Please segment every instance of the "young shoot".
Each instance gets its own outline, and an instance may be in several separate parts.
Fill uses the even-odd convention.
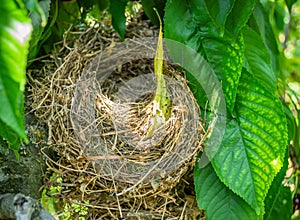
[[[153,101],[153,116],[151,120],[151,126],[148,132],[148,136],[152,135],[153,131],[163,125],[170,116],[171,112],[172,104],[171,100],[170,95],[167,90],[167,88],[163,73],[163,62],[164,56],[163,43],[162,22],[158,12],[156,8],[154,8],[159,20],[160,26],[158,39],[155,57],[154,60],[154,71],[156,79],[156,90]]]

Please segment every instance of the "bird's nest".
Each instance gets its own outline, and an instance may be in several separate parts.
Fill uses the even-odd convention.
[[[48,195],[72,203],[76,203],[89,209],[89,218],[104,219],[127,217],[131,219],[177,219],[192,216],[199,219],[201,215],[195,202],[193,188],[191,168],[194,164],[197,154],[201,149],[205,135],[198,107],[184,77],[184,73],[178,70],[177,66],[166,61],[165,70],[165,78],[172,101],[171,114],[164,125],[155,130],[152,135],[148,133],[152,116],[152,101],[155,90],[155,79],[152,68],[156,42],[155,40],[135,38],[124,43],[116,43],[111,34],[111,29],[105,29],[103,25],[98,28],[91,28],[77,36],[71,47],[63,42],[59,51],[50,58],[43,58],[28,71],[31,107],[37,117],[47,125],[48,137],[46,146],[43,150],[49,170],[45,185]],[[143,24],[138,23],[134,28],[144,29]],[[59,190],[53,194],[53,187],[59,185]],[[73,217],[80,215],[74,211]],[[56,153],[50,157],[51,151]],[[75,36],[70,31],[69,35]]]
[[[142,39],[128,40],[113,47],[109,47],[97,56],[85,70],[81,78],[77,83],[76,91],[72,106],[72,121],[79,140],[88,159],[92,160],[98,170],[112,180],[135,186],[140,183],[151,183],[161,185],[160,180],[170,180],[169,185],[175,184],[188,165],[199,151],[203,130],[199,116],[199,109],[181,73],[167,64],[164,72],[169,74],[165,76],[168,91],[171,95],[172,105],[171,115],[163,125],[155,130],[149,135],[153,113],[153,99],[155,91],[155,80],[152,68],[152,61],[147,58],[155,55],[155,39],[143,38]],[[139,69],[140,60],[146,59],[150,73],[139,71],[127,71],[128,65],[133,69]],[[134,187],[130,186],[126,191]]]

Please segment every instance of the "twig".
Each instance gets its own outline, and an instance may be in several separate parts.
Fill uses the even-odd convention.
[[[138,181],[133,185],[130,187],[125,189],[120,193],[116,194],[119,196],[120,196],[134,189],[135,188],[146,179],[151,172],[159,165],[163,158],[164,160],[166,152],[152,168],[151,166],[151,170],[150,168],[147,173]]]
[[[183,220],[184,218],[184,213],[187,205],[187,201],[186,201],[182,210],[182,212],[179,220]]]

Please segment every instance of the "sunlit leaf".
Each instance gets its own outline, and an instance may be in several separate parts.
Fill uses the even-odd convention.
[[[256,31],[259,35],[265,46],[268,50],[271,58],[271,62],[273,70],[278,76],[280,71],[279,68],[279,52],[277,42],[274,34],[273,29],[269,21],[269,16],[265,9],[263,8],[262,4],[258,2],[255,7],[253,14],[250,19],[248,23],[251,28]]]
[[[245,44],[245,66],[249,72],[253,74],[256,78],[260,80],[264,87],[268,88],[269,91],[276,91],[276,78],[271,66],[271,60],[270,55],[266,47],[261,38],[255,31],[248,27],[245,27],[243,31],[244,40]]]
[[[223,90],[226,100],[227,107],[231,115],[232,114],[236,98],[236,95],[243,64],[244,52],[244,39],[241,35],[234,40],[217,39],[213,38],[203,39],[203,48],[208,61],[214,70],[219,79],[222,83]]]
[[[212,20],[204,0],[194,0],[187,3],[183,3],[180,1],[168,1],[166,6],[165,21],[165,36],[172,39],[183,43],[203,55],[214,70],[217,76],[222,83],[223,93],[225,94],[225,98],[228,110],[232,114],[235,101],[238,84],[243,64],[244,52],[244,43],[243,36],[240,34],[236,37],[231,38],[231,35],[229,29],[222,37],[219,33],[218,28]],[[247,10],[243,8],[240,10]],[[223,13],[228,13],[228,11]]]
[[[285,151],[287,144],[287,131],[285,118],[281,104],[275,95],[275,91],[271,91],[252,75],[244,70],[241,77],[237,97],[235,111],[236,109],[236,119],[231,119],[227,125],[222,145],[219,151],[212,159],[212,163],[219,178],[234,192],[240,196],[255,209],[257,214],[261,213],[261,208],[268,191],[275,176],[279,171],[283,163]]]
[[[1,12],[0,21],[0,97],[1,108],[0,109],[0,120],[8,126],[8,127],[22,138],[26,140],[26,137],[24,127],[23,100],[23,94],[26,78],[26,74],[25,70],[31,29],[30,19],[26,15],[26,11],[17,6],[14,1],[6,1],[0,4],[0,10]],[[10,136],[3,136],[9,141],[15,142],[15,139],[10,141]],[[3,131],[0,134],[5,135]]]
[[[276,82],[274,73],[271,66],[271,60],[267,45],[257,33],[245,25],[253,12],[256,1],[236,1],[225,22],[225,33],[222,38],[217,32],[218,28],[211,18],[204,1],[198,0],[184,2],[174,0],[167,2],[165,16],[165,36],[183,43],[191,47],[202,55],[212,67],[222,84],[222,88],[225,95],[227,107],[230,111],[234,108],[232,117],[229,117],[222,147],[214,158],[210,148],[205,149],[212,161],[213,167],[222,182],[243,199],[259,214],[263,214],[263,206],[265,197],[276,174],[282,166],[287,137],[286,123],[281,104],[276,96]],[[240,77],[242,65],[246,68]]]

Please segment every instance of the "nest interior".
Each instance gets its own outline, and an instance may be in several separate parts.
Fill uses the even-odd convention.
[[[199,111],[192,94],[187,87],[184,76],[170,64],[166,70],[166,80],[173,104],[170,118],[149,137],[145,138],[150,125],[152,110],[151,102],[155,89],[155,80],[152,69],[155,46],[149,46],[138,39],[155,36],[157,32],[155,28],[149,26],[149,22],[136,19],[128,26],[127,37],[135,40],[129,41],[135,45],[141,45],[150,51],[147,58],[137,56],[139,49],[126,50],[127,56],[133,55],[130,62],[125,62],[120,59],[113,58],[114,53],[124,56],[124,43],[120,44],[112,29],[102,23],[97,27],[92,27],[81,33],[70,31],[65,37],[72,36],[72,40],[59,43],[51,56],[39,60],[28,70],[28,82],[32,111],[47,128],[48,132],[42,151],[45,156],[48,170],[45,176],[45,188],[48,192],[48,196],[54,197],[64,202],[79,204],[88,208],[89,212],[85,217],[89,219],[200,219],[204,214],[198,209],[195,199],[192,170],[196,155],[199,151],[205,135],[199,116]],[[50,187],[60,185],[60,193],[50,193]],[[81,214],[73,211],[73,219]],[[50,157],[48,149],[56,155]],[[62,176],[62,182],[55,181]],[[57,215],[63,216],[63,211]]]

